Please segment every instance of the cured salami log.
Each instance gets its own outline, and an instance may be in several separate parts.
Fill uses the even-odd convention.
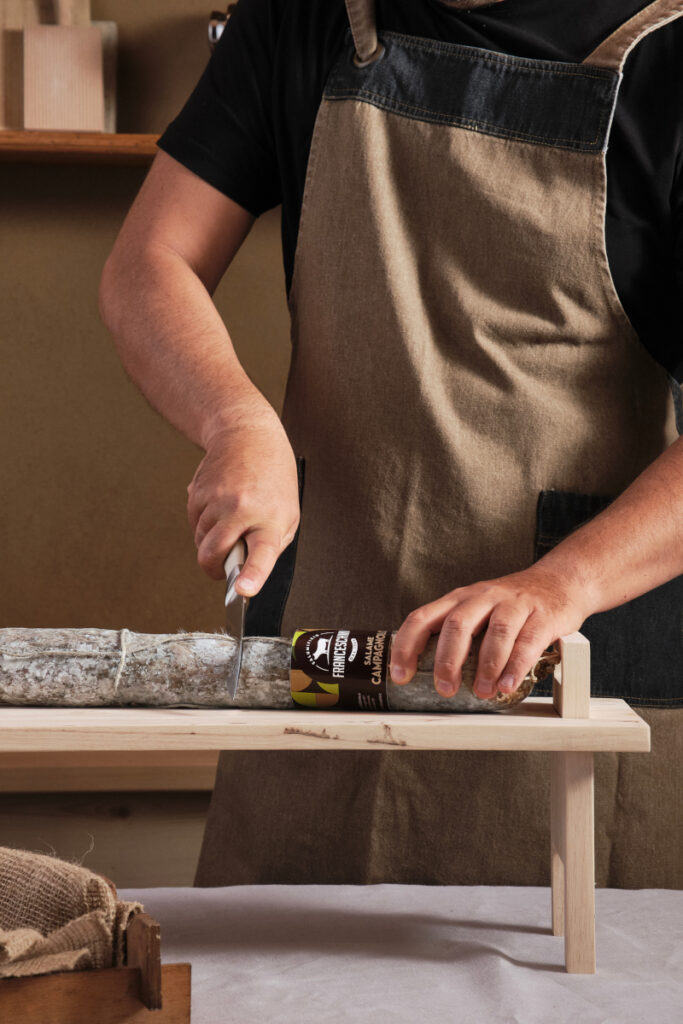
[[[234,702],[226,689],[237,654],[237,640],[224,633],[139,634],[126,630],[0,628],[0,705],[75,707],[113,706],[251,708],[287,709],[294,707],[290,690],[291,641],[286,638],[246,637],[244,643],[239,688]],[[437,638],[433,637],[420,658],[417,676],[405,687],[388,682],[387,697],[390,710],[445,712],[504,710],[529,695],[535,682],[548,676],[560,658],[553,650],[545,653],[514,695],[497,694],[493,700],[481,700],[472,693],[478,646],[477,640],[463,670],[463,684],[455,697],[445,700],[434,690],[433,669]]]

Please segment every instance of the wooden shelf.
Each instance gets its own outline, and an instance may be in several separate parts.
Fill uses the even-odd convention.
[[[267,750],[284,749],[448,750],[643,751],[649,750],[649,727],[623,700],[592,698],[589,718],[561,718],[549,698],[529,698],[504,714],[429,714],[390,712],[367,714],[362,712],[293,710],[2,707],[0,714],[0,751],[123,751],[148,750],[181,751],[255,749]]]
[[[98,132],[38,131],[20,131],[0,130],[0,162],[75,163],[145,166],[150,163],[156,151],[157,134],[115,134]]]

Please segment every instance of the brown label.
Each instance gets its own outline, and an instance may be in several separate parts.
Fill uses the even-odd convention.
[[[311,708],[378,711],[387,709],[387,671],[390,631],[318,630],[296,630],[292,643],[290,678],[292,698],[299,705]]]

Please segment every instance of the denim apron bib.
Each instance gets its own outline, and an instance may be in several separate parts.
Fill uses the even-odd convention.
[[[346,0],[351,30],[325,87],[311,143],[290,298],[293,354],[282,418],[295,451],[306,464],[294,577],[282,584],[275,575],[264,598],[251,606],[250,632],[291,634],[296,627],[397,628],[411,610],[459,586],[522,569],[626,488],[676,437],[671,381],[640,342],[616,293],[605,251],[606,151],[624,60],[640,38],[683,13],[683,0],[656,0],[610,36],[581,64],[523,58],[461,45],[376,30],[373,0]],[[300,752],[223,754],[197,878],[198,884],[295,881],[530,882],[544,884],[546,852],[534,811],[548,783],[538,755],[431,753]],[[680,579],[622,610],[590,619],[584,628],[592,641],[594,692],[662,707],[675,703],[680,691],[682,590]],[[624,854],[623,879],[642,859],[615,789],[625,770],[614,754],[604,770],[609,842],[598,846],[598,878]],[[479,821],[499,821],[495,836],[478,836]],[[258,620],[266,606],[280,621]]]

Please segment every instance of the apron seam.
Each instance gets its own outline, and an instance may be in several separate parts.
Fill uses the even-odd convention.
[[[592,256],[599,271],[598,275],[602,291],[609,309],[616,321],[620,323],[629,345],[636,345],[647,353],[655,364],[656,362],[645,347],[624,307],[616,288],[609,262],[606,245],[605,231],[607,207],[607,177],[606,156],[604,151],[595,162],[593,197],[590,219],[594,226],[591,243]],[[662,366],[662,374],[666,372]]]
[[[504,65],[526,74],[536,74],[540,76],[556,75],[575,78],[588,78],[609,81],[616,73],[613,69],[584,64],[580,62],[560,61],[547,60],[543,58],[530,58],[489,50],[483,47],[471,47],[464,44],[412,36],[390,31],[383,31],[377,35],[382,40],[386,39],[399,41],[403,48],[424,52],[439,52],[447,58],[467,60],[471,63],[487,63]]]
[[[494,123],[458,115],[441,114],[418,106],[391,99],[382,94],[367,89],[359,88],[352,92],[337,90],[333,88],[325,91],[325,101],[350,100],[364,98],[377,101],[373,105],[394,113],[405,116],[416,114],[428,115],[423,117],[415,117],[411,119],[448,125],[455,127],[465,127],[470,126],[495,129],[484,133],[516,141],[545,145],[551,147],[581,151],[582,146],[595,147],[601,137],[602,131],[598,132],[594,138],[576,140],[559,137],[550,138],[505,128]],[[602,129],[606,120],[603,113],[598,126]],[[593,148],[587,152],[593,153],[597,151]],[[569,145],[562,146],[561,142]]]

